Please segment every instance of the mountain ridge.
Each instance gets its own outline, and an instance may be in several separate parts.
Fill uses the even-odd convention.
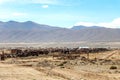
[[[78,25],[79,26],[74,26],[70,29],[77,30],[89,28],[104,28],[106,27],[98,26],[90,26]]]
[[[29,43],[36,42],[72,42],[89,41],[87,42],[92,41],[120,41],[120,29],[116,28],[116,29],[101,27],[94,26],[92,27],[88,27],[90,28],[83,26],[86,28],[78,29],[77,30],[72,28],[71,29],[56,27],[57,26],[52,26],[41,24],[36,23],[31,21],[21,22],[13,21],[9,21],[7,22],[0,22],[0,41],[1,43],[6,42],[31,42]]]

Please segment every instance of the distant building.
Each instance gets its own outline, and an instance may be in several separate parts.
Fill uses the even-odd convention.
[[[87,46],[79,46],[78,48],[80,49],[85,48],[91,48]]]

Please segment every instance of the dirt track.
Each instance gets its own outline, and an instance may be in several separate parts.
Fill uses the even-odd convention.
[[[81,68],[80,70],[79,68],[77,72],[77,70],[65,69],[61,69],[57,68],[50,71],[50,70],[43,68],[42,68],[38,70],[34,69],[35,68],[26,67],[22,67],[14,65],[6,64],[0,64],[0,80],[118,80],[120,79],[119,75],[120,77],[120,74],[111,74],[111,77],[109,74],[109,76],[106,74],[100,74],[93,72],[87,71],[87,68],[86,70]]]
[[[61,78],[47,76],[45,73],[38,71],[33,68],[27,67],[22,67],[14,65],[9,65],[11,64],[7,65],[9,64],[4,64],[0,63],[0,80],[65,80]]]

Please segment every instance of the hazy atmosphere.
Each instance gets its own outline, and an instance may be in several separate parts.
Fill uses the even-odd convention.
[[[75,25],[93,26],[102,26],[110,28],[120,28],[120,4],[120,0],[0,0],[0,21],[4,21],[4,22],[12,20],[20,22],[28,21],[32,21],[36,22],[40,24],[45,24],[53,26],[57,26],[61,27],[70,28]]]

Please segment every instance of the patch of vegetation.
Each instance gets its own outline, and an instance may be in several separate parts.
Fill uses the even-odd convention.
[[[66,65],[67,61],[65,61],[61,63],[57,66],[64,66],[65,63]]]
[[[61,68],[66,68],[63,66],[61,66]]]
[[[113,69],[111,70],[116,69],[117,69],[117,66],[111,66],[110,69]]]

